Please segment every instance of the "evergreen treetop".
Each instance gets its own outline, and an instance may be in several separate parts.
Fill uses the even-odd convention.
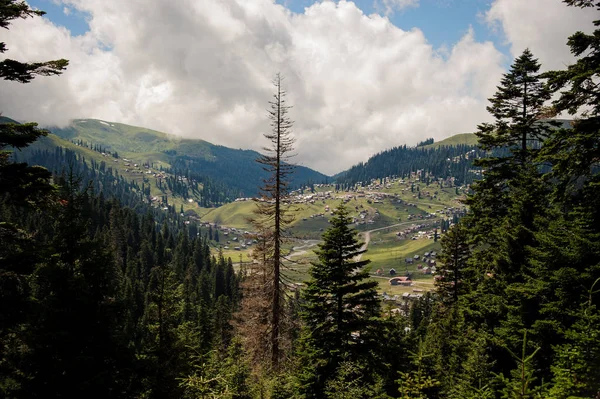
[[[549,122],[540,122],[549,111],[543,106],[551,97],[551,91],[544,82],[539,72],[541,65],[534,57],[530,50],[526,49],[515,61],[508,72],[503,76],[501,83],[493,97],[489,99],[491,104],[487,107],[488,112],[495,118],[494,124],[486,123],[479,125],[477,134],[482,149],[489,150],[502,147],[509,147],[520,161],[521,164],[531,160],[531,147],[536,145],[546,137],[550,131],[553,124]]]

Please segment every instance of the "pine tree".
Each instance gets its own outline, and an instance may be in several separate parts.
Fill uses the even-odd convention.
[[[553,91],[565,89],[558,100],[554,103],[557,113],[566,110],[572,115],[576,114],[583,108],[582,117],[596,116],[600,115],[600,89],[597,83],[600,65],[600,18],[593,22],[597,28],[590,34],[579,31],[570,36],[567,43],[571,50],[572,54],[578,58],[575,63],[560,71],[552,71],[546,74],[549,79],[549,83]],[[584,8],[595,8],[600,12],[600,1],[594,0],[562,0],[569,6]]]
[[[540,120],[547,114],[548,110],[544,105],[550,98],[552,93],[549,87],[544,83],[543,78],[539,71],[541,66],[530,51],[526,49],[521,56],[516,59],[508,73],[504,74],[501,83],[493,97],[489,99],[491,105],[487,107],[488,112],[496,119],[494,124],[485,123],[479,126],[479,130],[476,134],[483,149],[488,150],[503,147],[509,147],[513,152],[517,162],[522,164],[532,161],[532,148],[536,146],[547,137],[553,124],[549,122],[541,123]],[[497,165],[500,160],[487,160],[489,166]],[[501,161],[510,161],[514,157],[509,157]]]
[[[491,104],[486,108],[495,119],[493,124],[487,123],[481,124],[476,132],[481,148],[487,151],[507,149],[511,151],[511,155],[488,156],[475,161],[475,165],[484,168],[484,179],[473,185],[474,195],[467,199],[473,215],[478,222],[477,230],[482,234],[488,234],[493,229],[487,223],[493,219],[503,217],[509,206],[510,183],[522,169],[534,163],[541,144],[548,136],[556,123],[548,121],[544,122],[539,121],[547,114],[546,102],[551,98],[551,91],[543,81],[543,76],[539,73],[540,65],[529,50],[525,50],[521,56],[516,59],[509,72],[505,74],[495,95],[489,99]]]
[[[145,341],[144,356],[150,362],[149,366],[151,371],[145,384],[151,393],[150,398],[164,398],[171,397],[178,392],[175,378],[178,373],[178,358],[183,349],[178,339],[176,331],[182,315],[182,289],[175,279],[175,273],[171,265],[159,264],[152,269],[149,283],[146,293],[145,313],[143,317],[143,322],[145,329]]]
[[[270,299],[269,342],[271,357],[271,367],[277,370],[281,356],[280,349],[281,329],[283,308],[282,285],[282,268],[283,260],[282,245],[285,239],[286,227],[294,220],[289,207],[284,201],[287,194],[291,176],[294,166],[289,163],[292,153],[294,140],[290,133],[293,123],[288,116],[290,108],[285,99],[286,93],[282,86],[283,77],[278,73],[274,80],[275,91],[269,112],[271,132],[264,135],[270,141],[270,146],[264,148],[265,153],[257,160],[268,174],[260,191],[260,197],[257,203],[257,210],[252,221],[257,231],[261,234],[265,244],[261,246],[262,250],[262,266],[269,281],[264,285],[265,292]]]
[[[447,301],[456,302],[463,288],[463,276],[464,270],[467,266],[467,262],[470,256],[470,248],[468,242],[468,230],[459,223],[451,228],[441,239],[442,250],[438,258],[441,264],[439,273],[435,284],[441,296],[443,301]]]
[[[356,236],[357,232],[348,227],[352,221],[346,208],[341,204],[336,210],[334,215],[330,220],[331,226],[323,235],[323,242],[315,252],[319,260],[313,263],[309,271],[310,278],[303,293],[303,319],[306,325],[304,340],[306,348],[307,366],[313,370],[305,375],[305,389],[309,397],[322,397],[326,377],[333,374],[343,360],[366,362],[369,350],[373,348],[375,339],[374,335],[379,325],[380,305],[375,288],[378,283],[368,280],[368,272],[365,268],[369,261],[356,259],[365,252]]]

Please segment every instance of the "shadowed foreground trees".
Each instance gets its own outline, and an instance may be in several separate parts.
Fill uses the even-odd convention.
[[[32,289],[29,279],[37,264],[46,255],[36,241],[34,234],[23,226],[22,220],[11,220],[7,207],[18,206],[22,211],[35,212],[49,207],[56,197],[55,187],[50,183],[51,174],[44,168],[11,161],[11,149],[22,149],[48,132],[38,129],[36,123],[19,124],[13,123],[0,123],[0,243],[0,321],[0,353],[14,355],[19,358],[15,351],[22,338],[18,333],[20,324],[26,321],[33,305],[30,297]],[[0,62],[0,79],[26,83],[30,81],[37,75],[56,75],[62,73],[68,64],[67,60],[52,61],[32,64],[6,59]],[[8,29],[12,20],[42,15],[44,12],[32,10],[26,3],[13,0],[0,1],[0,27]],[[9,361],[0,361],[0,392],[7,392],[19,384],[14,378],[14,364]],[[0,54],[5,53],[8,49],[4,42],[0,42]]]

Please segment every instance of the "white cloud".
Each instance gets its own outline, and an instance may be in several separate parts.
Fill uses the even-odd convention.
[[[574,61],[566,44],[568,36],[579,30],[589,31],[593,29],[592,21],[598,17],[595,8],[582,9],[574,7],[567,7],[562,1],[554,0],[495,0],[485,17],[489,24],[502,30],[511,49],[512,57],[518,57],[527,47],[540,60],[543,70],[563,69]]]
[[[363,14],[354,3],[347,1],[314,3],[301,14],[295,14],[272,0],[190,0],[174,2],[167,0],[63,0],[64,5],[89,14],[90,32],[73,38],[68,31],[40,18],[15,21],[10,30],[0,32],[0,40],[8,43],[10,58],[27,60],[70,59],[69,69],[60,77],[40,78],[26,85],[0,81],[0,111],[7,116],[49,124],[66,124],[69,119],[89,117],[138,125],[237,148],[259,149],[266,144],[262,135],[269,127],[265,111],[272,94],[271,79],[278,70],[285,75],[296,140],[297,162],[327,173],[338,172],[380,151],[402,144],[413,145],[425,138],[441,139],[456,133],[473,131],[478,123],[489,120],[485,107],[499,80],[507,60],[490,42],[478,42],[471,30],[443,56],[432,48],[420,30],[404,31],[392,25],[386,17]],[[508,26],[515,13],[493,14],[501,16]]]

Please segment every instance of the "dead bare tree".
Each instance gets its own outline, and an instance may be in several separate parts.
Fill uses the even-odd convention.
[[[253,221],[255,228],[260,232],[266,242],[261,249],[265,252],[260,255],[268,280],[265,286],[266,291],[271,300],[269,345],[271,350],[271,367],[277,371],[281,355],[280,350],[281,327],[283,308],[283,277],[281,272],[283,260],[282,245],[285,238],[285,231],[294,218],[291,209],[285,201],[294,167],[290,162],[292,155],[294,140],[290,133],[294,122],[287,116],[291,107],[287,104],[285,99],[286,93],[282,86],[283,77],[278,73],[273,82],[275,90],[268,114],[272,131],[264,135],[270,142],[269,146],[263,147],[264,153],[257,161],[261,164],[269,176],[263,180],[263,185],[260,189],[260,196],[257,200],[257,207]]]

